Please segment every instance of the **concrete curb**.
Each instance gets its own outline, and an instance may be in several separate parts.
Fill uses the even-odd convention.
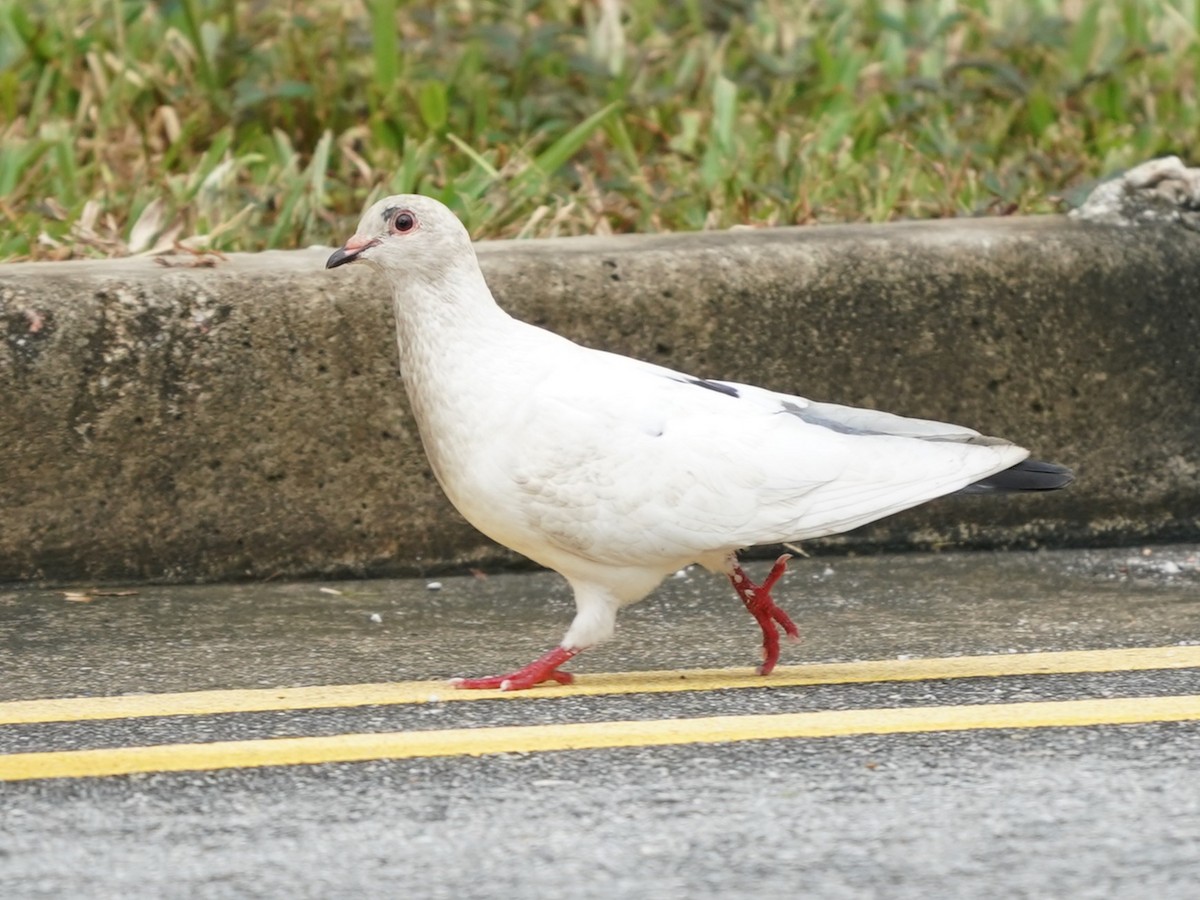
[[[1123,229],[1048,217],[491,243],[477,249],[496,296],[512,313],[591,344],[702,375],[747,381],[808,396],[967,424],[1012,439],[1077,470],[1078,484],[1054,496],[948,499],[819,544],[823,547],[1029,546],[1200,538],[1200,234],[1165,224]],[[195,580],[347,574],[393,574],[514,561],[460,520],[433,483],[408,414],[397,367],[388,293],[365,267],[323,271],[326,249],[233,256],[213,268],[169,268],[148,260],[0,265],[0,580]]]

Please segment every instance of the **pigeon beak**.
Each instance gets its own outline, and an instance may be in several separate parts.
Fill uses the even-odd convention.
[[[347,241],[343,247],[335,251],[328,259],[325,268],[330,269],[354,261],[366,250],[377,245],[380,241],[376,238],[369,238],[354,236]]]

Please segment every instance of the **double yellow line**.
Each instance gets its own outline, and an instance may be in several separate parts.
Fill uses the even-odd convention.
[[[0,702],[0,725],[163,716],[197,715],[487,700],[523,700],[536,698],[662,693],[863,683],[878,683],[1029,675],[1192,668],[1200,666],[1200,646],[1162,647],[886,660],[780,666],[766,679],[749,668],[658,671],[583,675],[570,686],[551,685],[519,692],[455,690],[445,682],[423,681],[269,689],[230,690]]]
[[[448,756],[857,735],[982,729],[1058,727],[1200,720],[1200,695],[854,710],[762,715],[359,734],[0,755],[0,781]],[[765,680],[746,670],[702,670],[583,676],[576,685],[547,687],[515,694],[457,691],[429,682],[24,701],[0,703],[0,724],[343,707],[384,704],[710,690],[1043,674],[1133,671],[1200,667],[1200,647],[1164,647],[1115,650],[876,661],[786,667]]]

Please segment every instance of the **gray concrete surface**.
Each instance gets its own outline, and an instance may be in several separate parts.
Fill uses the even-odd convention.
[[[591,344],[708,376],[748,381],[809,396],[967,424],[1012,439],[1078,471],[1073,489],[1050,497],[934,504],[824,544],[828,547],[1036,546],[1200,538],[1200,404],[1195,403],[1200,379],[1200,235],[1181,227],[1149,226],[1133,230],[1048,217],[483,244],[480,258],[501,302],[516,314]],[[322,271],[327,249],[231,257],[212,268],[166,268],[150,260],[0,266],[0,580],[138,579],[158,581],[406,573],[513,561],[512,555],[485,542],[446,505],[428,471],[403,399],[386,290],[369,270]]]
[[[1200,727],[1196,723],[876,736],[452,758],[0,784],[0,896],[7,898],[465,898],[1024,897],[1191,900],[1200,874],[1200,780],[1194,776]],[[423,580],[140,587],[136,594],[72,602],[61,593],[27,586],[0,590],[0,699],[423,678],[501,668],[544,649],[566,623],[568,596],[549,573],[443,578],[436,592]],[[921,554],[799,561],[778,592],[806,637],[785,649],[785,662],[1195,643],[1200,640],[1200,544],[1110,550]],[[0,752],[374,731],[1198,693],[1200,670],[1187,669],[623,696],[437,704],[0,727]],[[754,659],[755,628],[721,579],[691,571],[623,615],[615,642],[574,660],[577,671],[739,665]]]
[[[23,785],[5,789],[0,887],[11,900],[214,898],[563,898],[587,900],[796,897],[824,900],[1047,897],[1080,900],[1192,900],[1200,873],[1200,783],[1194,776],[1199,727],[1193,724],[846,739],[426,761]]]
[[[0,700],[193,690],[374,682],[488,674],[523,664],[559,641],[574,611],[568,587],[556,574],[538,572],[440,578],[441,590],[429,591],[424,580],[321,581],[268,584],[134,586],[134,593],[73,603],[62,591],[26,587],[0,590]],[[1175,545],[1133,550],[1111,550],[908,554],[796,561],[774,595],[801,628],[802,642],[784,644],[781,663],[1162,645],[1200,641],[1200,545]],[[580,655],[567,668],[578,673],[756,665],[761,635],[724,580],[694,568],[619,615],[616,639]],[[766,563],[749,566],[751,577],[762,576]]]
[[[1080,207],[1071,211],[1070,216],[1080,220],[1135,228],[1148,222],[1171,222],[1200,232],[1200,167],[1187,167],[1178,156],[1167,156],[1142,163],[1097,186]]]

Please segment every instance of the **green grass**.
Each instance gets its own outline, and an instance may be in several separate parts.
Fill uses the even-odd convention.
[[[57,0],[0,0],[0,259],[115,255],[183,242],[196,248],[251,250],[341,241],[366,202],[390,192],[417,191],[440,197],[462,214],[477,237],[704,229],[744,223],[785,224],[1062,211],[1066,195],[1104,174],[1168,152],[1194,158],[1200,133],[1200,0],[1030,0],[861,0],[845,3],[815,0],[549,0],[540,3],[499,0],[296,0],[257,4],[227,0]]]

